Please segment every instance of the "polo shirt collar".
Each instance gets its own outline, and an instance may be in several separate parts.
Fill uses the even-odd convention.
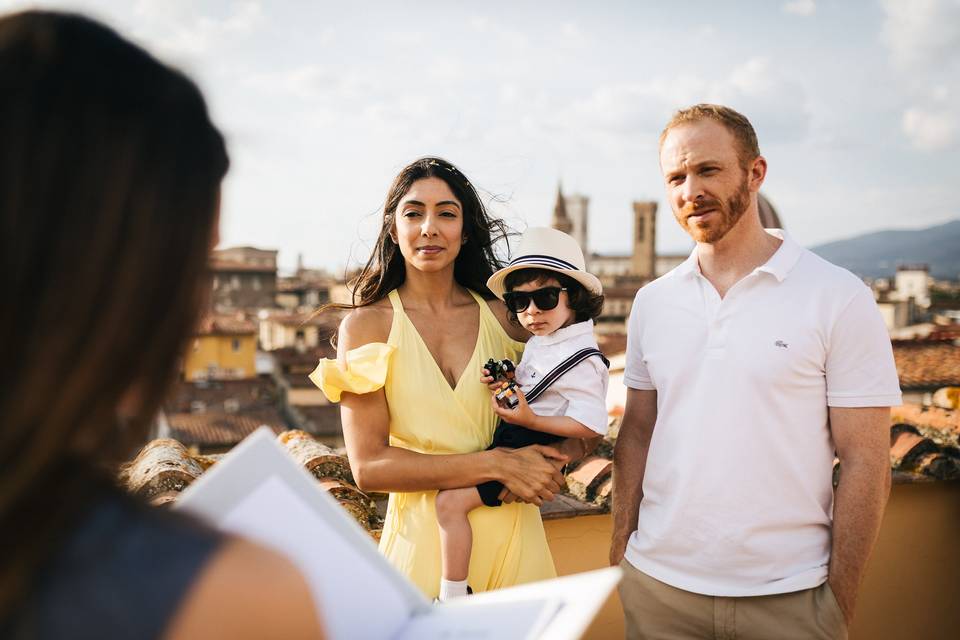
[[[779,282],[782,282],[797,263],[802,253],[801,247],[782,229],[765,229],[767,233],[777,238],[782,240],[782,244],[765,264],[757,268],[757,271],[761,271],[769,273],[776,277]]]
[[[802,249],[783,229],[764,229],[767,233],[781,240],[782,244],[766,263],[757,268],[756,271],[766,272],[776,277],[779,282],[783,281],[798,261],[802,253]],[[699,266],[697,246],[695,246],[689,257],[677,267],[676,275],[688,277],[702,273]]]
[[[544,346],[553,345],[583,335],[592,335],[594,324],[592,320],[588,320],[581,322],[572,324],[557,330],[551,334],[546,336],[532,336],[528,342],[528,345],[532,343]]]

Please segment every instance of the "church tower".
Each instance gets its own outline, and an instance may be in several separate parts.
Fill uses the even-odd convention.
[[[569,233],[577,242],[585,256],[589,255],[587,225],[588,227],[588,212],[589,198],[585,196],[577,194],[573,194],[565,197],[566,211],[572,225],[572,229]]]
[[[656,201],[634,201],[633,205],[634,215],[634,229],[632,263],[632,275],[644,278],[653,279],[656,275],[656,257],[655,248],[656,228],[655,230],[657,205]]]
[[[568,234],[572,232],[572,223],[567,214],[565,199],[562,193],[562,185],[558,184],[557,196],[551,225],[553,228]]]
[[[557,196],[551,226],[572,236],[577,242],[585,256],[589,255],[587,229],[589,198],[583,195],[575,194],[565,197],[562,192],[562,185],[558,184]]]

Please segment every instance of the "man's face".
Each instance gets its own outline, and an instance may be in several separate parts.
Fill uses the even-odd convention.
[[[737,223],[749,207],[751,192],[759,188],[759,182],[752,188],[750,171],[741,167],[738,152],[739,147],[734,137],[723,125],[711,120],[702,121],[680,125],[670,130],[664,140],[660,150],[660,163],[671,207],[678,222],[697,243],[715,243],[722,239]]]

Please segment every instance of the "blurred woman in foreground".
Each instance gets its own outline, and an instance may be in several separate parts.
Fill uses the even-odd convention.
[[[0,265],[7,302],[0,313],[0,545],[0,637],[250,638],[259,637],[307,638],[320,636],[314,605],[303,578],[286,560],[253,544],[224,537],[178,515],[148,508],[121,493],[111,482],[111,467],[145,441],[149,425],[176,374],[179,355],[189,340],[210,285],[206,270],[209,251],[216,244],[220,184],[229,165],[222,137],[209,120],[203,98],[191,81],[103,26],[80,16],[28,11],[0,19]]]

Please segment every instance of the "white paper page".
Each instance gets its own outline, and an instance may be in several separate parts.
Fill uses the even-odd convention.
[[[532,598],[552,599],[560,605],[554,616],[547,623],[538,637],[548,640],[564,640],[580,638],[589,626],[596,614],[620,580],[622,572],[617,566],[544,581],[529,583],[505,589],[480,593],[457,601],[457,606],[474,607],[484,610],[493,603],[513,602]]]
[[[408,608],[400,595],[385,583],[382,568],[376,566],[356,550],[355,544],[323,519],[279,478],[269,477],[225,515],[219,525],[222,529],[250,538],[287,556],[299,567],[310,587],[331,640],[390,640],[407,624]]]
[[[559,606],[556,601],[534,600],[525,600],[517,602],[491,603],[483,607],[459,607],[455,601],[436,606],[427,614],[414,617],[396,640],[531,640],[538,637],[538,632],[554,614]]]

